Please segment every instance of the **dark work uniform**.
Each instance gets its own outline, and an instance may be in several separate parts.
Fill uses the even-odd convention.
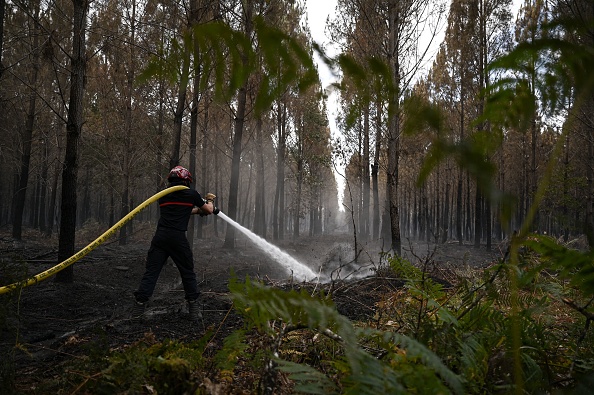
[[[191,301],[195,300],[199,297],[192,252],[185,233],[187,228],[193,207],[202,207],[205,203],[200,194],[192,188],[173,192],[159,199],[160,217],[157,228],[147,255],[146,269],[138,289],[134,294],[138,303],[144,303],[151,297],[160,273],[168,257],[172,258],[180,273],[185,293],[186,300]],[[181,184],[169,184],[172,186]]]

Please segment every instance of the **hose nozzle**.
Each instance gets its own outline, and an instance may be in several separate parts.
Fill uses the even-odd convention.
[[[217,196],[212,193],[207,193],[205,196],[205,203],[212,203],[213,205],[213,214],[216,215],[221,211],[215,206],[214,205],[214,200],[216,197]]]

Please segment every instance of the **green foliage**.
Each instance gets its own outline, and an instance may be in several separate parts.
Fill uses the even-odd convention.
[[[405,286],[395,289],[376,305],[378,315],[373,328],[340,315],[328,297],[309,293],[304,286],[299,290],[284,290],[266,287],[247,278],[243,283],[233,278],[229,285],[236,310],[243,315],[245,327],[231,333],[214,356],[205,356],[206,345],[212,342],[213,334],[208,332],[198,342],[156,341],[150,336],[126,349],[106,352],[106,344],[99,342],[88,347],[87,358],[78,361],[59,381],[46,388],[49,392],[70,386],[92,393],[142,393],[149,390],[159,393],[181,393],[191,391],[206,377],[232,383],[247,370],[263,377],[273,366],[293,381],[293,392],[310,394],[447,393],[479,394],[517,391],[518,385],[514,378],[514,352],[518,352],[524,392],[531,393],[551,392],[560,379],[581,386],[594,372],[594,335],[588,333],[581,313],[591,308],[573,309],[561,301],[571,297],[580,302],[591,288],[589,271],[583,269],[591,264],[588,253],[569,251],[548,238],[540,236],[528,239],[521,264],[500,263],[482,272],[474,271],[446,288],[428,274],[426,265],[419,266],[399,257],[389,258],[391,275],[401,277]],[[517,332],[520,346],[516,351],[510,341]],[[585,281],[573,281],[576,275]]]
[[[258,92],[255,103],[255,109],[257,113],[267,110],[275,99],[288,89],[295,88],[301,93],[318,82],[318,75],[311,55],[298,40],[279,29],[268,25],[258,16],[254,21],[254,28],[256,47],[252,44],[252,40],[246,33],[234,29],[228,25],[217,21],[195,25],[183,35],[181,43],[176,38],[159,50],[139,76],[137,82],[146,83],[155,76],[166,78],[171,83],[188,84],[183,79],[181,65],[193,55],[196,68],[200,66],[201,74],[199,89],[203,90],[212,87],[216,98],[229,101],[241,87],[245,85],[251,75],[258,74],[259,78]]]
[[[289,374],[289,378],[293,380],[296,384],[294,388],[295,392],[300,393],[325,395],[327,394],[339,394],[338,387],[325,374],[305,364],[295,363],[278,358],[273,359],[278,365],[280,370]]]
[[[588,36],[594,23],[594,19],[586,19],[584,23],[576,18],[557,18],[543,28],[557,34],[545,35],[541,38],[520,44],[511,52],[490,65],[493,70],[501,70],[508,73],[515,73],[520,77],[504,79],[493,85],[493,91],[501,93],[493,98],[489,107],[502,115],[502,110],[510,107],[524,111],[514,111],[507,119],[511,124],[520,122],[526,124],[533,114],[531,104],[535,102],[534,98],[527,100],[531,95],[529,87],[531,78],[535,78],[534,95],[539,98],[544,108],[552,115],[564,109],[568,103],[575,98],[586,97],[594,91],[594,77],[591,72],[591,66],[594,62],[594,54],[589,43],[571,39],[577,35]],[[527,64],[536,59],[543,59],[544,68],[540,70],[530,70]],[[528,106],[522,108],[522,103]]]
[[[373,394],[382,392],[395,393],[408,393],[412,388],[424,392],[441,388],[446,392],[462,393],[462,383],[459,377],[448,369],[438,357],[421,343],[404,335],[365,328],[361,329],[355,327],[351,321],[339,314],[336,310],[326,299],[313,297],[304,291],[285,291],[267,288],[248,279],[244,283],[231,282],[230,286],[237,309],[245,316],[248,324],[271,335],[278,335],[269,321],[279,320],[289,327],[306,328],[331,337],[340,343],[344,357],[344,364],[338,364],[340,376],[337,383],[344,393],[356,393]],[[294,363],[280,363],[281,370],[292,374],[298,387],[305,392],[318,393],[332,387],[327,380],[314,380],[320,372],[314,374],[308,367],[300,367]],[[360,345],[370,343],[378,347],[377,353],[385,353],[385,357],[378,359]]]
[[[220,370],[226,372],[232,372],[236,365],[238,358],[249,348],[245,342],[245,331],[241,330],[237,330],[227,337],[224,341],[224,346],[220,352],[216,355],[215,359],[216,367]]]
[[[541,235],[534,235],[525,242],[527,247],[540,254],[541,258],[539,268],[541,270],[547,269],[549,270],[558,271],[561,277],[570,281],[570,284],[576,287],[585,295],[590,295],[594,294],[594,251],[583,252],[570,249],[560,244],[553,238]]]
[[[177,394],[187,392],[195,386],[192,376],[193,372],[203,366],[204,361],[202,356],[206,342],[211,335],[209,332],[202,340],[194,343],[184,343],[176,341],[167,340],[163,342],[151,344],[144,341],[137,343],[127,349],[109,353],[100,358],[89,359],[84,362],[86,370],[101,369],[94,380],[89,380],[85,383],[83,388],[97,394],[119,393],[123,392],[134,393],[143,393],[148,386],[158,393],[169,394]]]
[[[406,115],[403,126],[403,132],[409,135],[423,133],[429,137],[431,142],[419,173],[417,184],[419,186],[424,184],[435,169],[448,158],[453,158],[459,167],[467,171],[477,184],[483,193],[493,204],[500,203],[502,215],[502,223],[506,223],[512,213],[516,201],[514,196],[501,190],[495,182],[497,168],[491,159],[499,148],[503,140],[503,134],[494,129],[489,131],[480,129],[461,141],[453,141],[444,128],[444,115],[438,106],[417,95],[411,95],[403,102],[403,110]]]
[[[588,253],[570,252],[567,259],[554,264],[543,251],[554,251],[564,258],[564,249],[558,246],[544,246],[538,242],[541,237],[533,237],[527,244],[531,248],[523,253],[524,262],[516,266],[505,263],[494,265],[477,278],[460,278],[456,286],[446,290],[432,280],[424,270],[401,258],[391,258],[390,265],[395,273],[405,280],[406,286],[377,305],[388,324],[398,316],[398,333],[411,336],[437,354],[450,370],[457,373],[463,382],[465,393],[476,393],[517,390],[519,384],[514,378],[517,373],[514,369],[514,353],[517,353],[520,363],[521,384],[528,393],[551,391],[552,384],[569,373],[576,362],[572,361],[572,355],[580,356],[576,360],[588,360],[592,355],[592,335],[585,336],[579,328],[580,320],[576,312],[584,311],[588,316],[588,308],[573,311],[562,304],[569,296],[583,300],[586,281],[577,282],[575,287],[569,289],[565,283],[572,284],[576,273],[582,273],[576,268],[586,266]],[[520,347],[516,349],[510,340],[518,334]],[[571,376],[578,382],[581,373]],[[566,276],[560,268],[570,268]],[[582,337],[584,344],[575,344]],[[566,317],[559,323],[559,316]]]

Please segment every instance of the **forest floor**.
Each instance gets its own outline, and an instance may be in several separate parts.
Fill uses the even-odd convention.
[[[99,343],[113,349],[137,342],[149,333],[157,340],[170,339],[189,342],[201,338],[207,329],[214,330],[215,335],[211,341],[212,347],[218,347],[229,333],[242,326],[242,318],[234,312],[227,287],[233,271],[239,280],[249,276],[272,286],[285,287],[295,283],[288,272],[245,238],[238,236],[235,250],[223,249],[223,238],[212,237],[202,240],[195,247],[196,271],[200,287],[203,325],[190,323],[177,269],[170,261],[162,272],[146,316],[142,321],[130,320],[129,314],[133,304],[133,294],[143,274],[146,254],[154,228],[149,224],[137,226],[128,244],[122,247],[113,237],[74,265],[75,281],[70,284],[54,283],[53,278],[1,297],[6,300],[0,308],[0,354],[5,362],[0,370],[11,370],[14,382],[10,385],[20,393],[32,392],[45,381],[63,374],[64,362],[88,353],[88,345]],[[361,243],[358,263],[352,263],[354,241],[350,234],[288,239],[275,244],[280,248],[317,272],[325,273],[335,279],[333,298],[339,312],[354,321],[373,317],[376,302],[385,290],[399,286],[398,281],[373,275],[382,264],[382,247],[376,243]],[[446,282],[453,271],[487,267],[503,257],[504,245],[494,245],[492,250],[454,243],[432,245],[404,242],[403,251],[413,263],[425,263],[435,277]],[[45,271],[57,263],[57,238],[43,238],[37,231],[27,231],[18,243],[10,237],[10,229],[5,227],[0,230],[0,286],[7,284],[7,270],[17,265],[25,267],[30,275]],[[81,248],[103,232],[99,227],[87,226],[76,235]]]

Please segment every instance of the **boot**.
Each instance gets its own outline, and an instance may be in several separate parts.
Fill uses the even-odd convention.
[[[197,300],[190,300],[192,301],[188,301],[188,309],[190,316],[190,320],[194,322],[197,322],[202,320],[202,316],[200,310],[200,306]]]
[[[145,312],[145,303],[135,301],[131,312],[130,317],[133,320],[141,320]]]

